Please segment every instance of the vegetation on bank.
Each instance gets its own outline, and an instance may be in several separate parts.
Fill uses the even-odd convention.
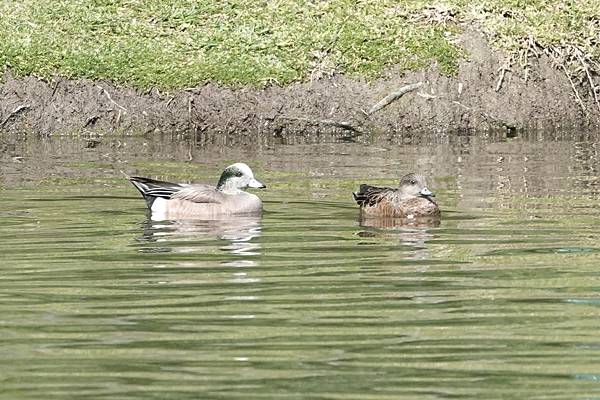
[[[345,0],[325,1],[260,1],[232,0],[224,2],[205,2],[194,0],[4,0],[0,6],[0,62],[20,74],[34,74],[46,77],[56,73],[70,77],[106,78],[143,86],[155,85],[174,88],[193,86],[206,81],[214,81],[226,84],[283,84],[339,71],[352,75],[374,76],[387,65],[399,63],[403,68],[418,68],[435,60],[446,73],[455,69],[460,52],[446,37],[447,27],[441,24],[418,23],[411,20],[410,10],[393,2],[379,1],[358,2]]]
[[[142,87],[183,88],[211,81],[229,85],[248,84],[259,86],[272,83],[283,84],[337,73],[368,78],[376,77],[386,66],[395,65],[404,70],[420,68],[436,62],[443,74],[455,73],[460,57],[469,57],[455,43],[462,29],[475,29],[484,32],[492,44],[509,52],[506,69],[516,64],[527,70],[530,57],[544,51],[575,80],[587,81],[591,89],[597,90],[594,80],[600,73],[600,2],[593,0],[447,0],[432,3],[420,0],[342,0],[320,1],[295,0],[203,2],[194,0],[4,0],[0,4],[0,65],[22,75],[31,74],[46,78],[56,74],[68,77],[105,78]]]

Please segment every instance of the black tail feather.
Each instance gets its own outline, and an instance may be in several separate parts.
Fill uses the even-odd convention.
[[[130,181],[142,195],[146,201],[148,208],[152,209],[151,207],[157,197],[169,199],[172,194],[182,189],[181,185],[169,182],[156,180],[148,178],[134,176],[129,178]]]
[[[361,184],[359,187],[359,191],[357,192],[353,192],[353,197],[356,202],[359,206],[362,206],[366,204],[364,203],[368,203],[368,199],[370,191],[374,188],[374,187],[367,184]]]
[[[353,192],[354,199],[359,206],[371,206],[375,205],[378,200],[381,193],[392,189],[384,187],[379,187],[373,186],[366,184],[360,184],[358,192]]]

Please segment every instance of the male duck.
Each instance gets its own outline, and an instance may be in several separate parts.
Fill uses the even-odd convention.
[[[361,211],[361,216],[404,218],[410,219],[420,217],[439,217],[441,213],[439,208],[433,199],[434,195],[427,187],[425,178],[420,175],[411,173],[402,177],[398,188],[376,187],[365,184],[360,185],[359,191],[352,194]]]
[[[206,219],[223,216],[242,214],[259,214],[262,210],[262,202],[256,195],[245,192],[245,188],[267,188],[264,184],[255,179],[252,171],[245,163],[236,163],[225,168],[216,187],[204,184],[180,184],[161,181],[140,177],[129,177],[129,179],[142,195],[152,213],[152,219],[185,219],[189,218]]]

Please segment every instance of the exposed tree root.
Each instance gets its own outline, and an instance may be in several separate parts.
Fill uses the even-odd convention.
[[[506,72],[510,70],[510,64],[517,60],[520,65],[525,71],[525,80],[528,81],[530,66],[529,57],[538,57],[543,53],[551,60],[555,67],[563,71],[569,82],[573,92],[576,101],[584,114],[588,117],[590,113],[582,92],[589,88],[590,96],[590,100],[593,102],[600,113],[600,81],[600,64],[596,61],[591,53],[581,46],[570,44],[565,44],[558,46],[543,46],[531,36],[521,44],[522,48],[518,53],[518,57],[512,55],[498,70],[500,73],[496,87],[496,91],[499,91],[503,83]]]
[[[115,105],[119,108],[124,111],[127,111],[127,109],[119,104],[115,101],[112,98],[109,92],[101,86],[99,85],[96,86],[105,94],[109,101]]]

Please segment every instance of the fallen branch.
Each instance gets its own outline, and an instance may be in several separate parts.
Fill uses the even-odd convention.
[[[338,127],[344,129],[358,133],[362,134],[364,132],[359,128],[354,126],[348,122],[341,122],[333,120],[327,119],[322,120],[312,119],[300,117],[294,117],[282,116],[283,119],[299,121],[314,125],[322,125]]]
[[[19,113],[30,108],[30,105],[23,105],[16,107],[0,124],[0,129],[4,127],[11,118],[15,116]]]
[[[416,83],[407,85],[403,87],[398,90],[391,93],[385,97],[377,103],[369,110],[368,115],[371,115],[380,110],[384,108],[401,97],[405,94],[415,90],[422,86],[425,83],[421,82]]]
[[[125,111],[127,111],[127,109],[119,104],[115,101],[112,98],[108,91],[106,90],[102,87],[98,85],[96,86],[105,94],[109,101],[121,109]]]

